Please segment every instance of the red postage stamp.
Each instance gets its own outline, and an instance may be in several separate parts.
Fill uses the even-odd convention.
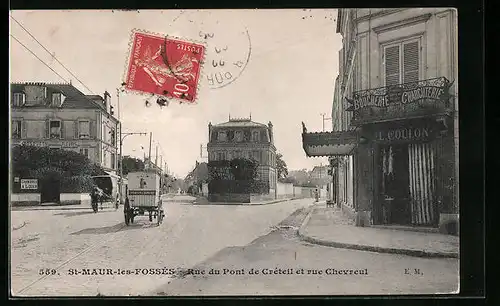
[[[203,58],[205,53],[205,45],[160,35],[134,31],[132,35],[132,45],[130,49],[129,59],[126,73],[125,86],[126,90],[178,99],[184,102],[195,102],[198,90],[198,86]]]

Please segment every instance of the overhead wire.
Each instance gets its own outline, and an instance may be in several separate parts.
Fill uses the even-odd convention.
[[[54,60],[58,63],[72,76],[90,92],[90,93],[95,94],[92,90],[90,90],[88,86],[87,86],[72,72],[60,61],[57,58],[54,53],[49,51],[36,37],[17,20],[11,15],[9,15],[23,30],[41,46]],[[53,70],[52,67],[51,70]]]
[[[36,58],[41,62],[48,68],[58,76],[65,82],[68,83],[68,81],[58,73],[44,61],[39,57],[29,48],[14,36],[11,33],[10,36],[14,39],[22,46],[28,51]]]

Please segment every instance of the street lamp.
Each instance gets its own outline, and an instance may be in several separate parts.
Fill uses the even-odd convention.
[[[143,132],[134,132],[122,133],[121,122],[120,123],[120,174],[119,185],[120,203],[123,197],[122,191],[123,183],[123,152],[122,154],[123,146],[123,142],[126,137],[132,135],[147,135],[147,133]]]
[[[332,118],[325,118],[326,114],[327,113],[323,113],[319,114],[322,116],[322,130],[324,133],[325,129],[325,121],[328,120],[332,120]]]

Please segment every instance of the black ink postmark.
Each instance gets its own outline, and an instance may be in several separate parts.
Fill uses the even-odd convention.
[[[216,89],[225,87],[233,83],[242,75],[250,61],[252,46],[249,32],[243,24],[229,13],[219,14],[211,14],[208,12],[198,11],[194,11],[183,15],[171,24],[173,30],[177,31],[179,35],[204,42],[207,47],[204,62],[203,75],[201,81],[203,85],[211,89]]]

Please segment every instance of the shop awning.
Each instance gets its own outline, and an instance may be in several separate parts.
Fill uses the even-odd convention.
[[[356,147],[358,143],[358,136],[356,131],[330,132],[319,132],[307,133],[305,130],[302,134],[303,149],[308,157],[338,156],[341,155],[350,155]]]

